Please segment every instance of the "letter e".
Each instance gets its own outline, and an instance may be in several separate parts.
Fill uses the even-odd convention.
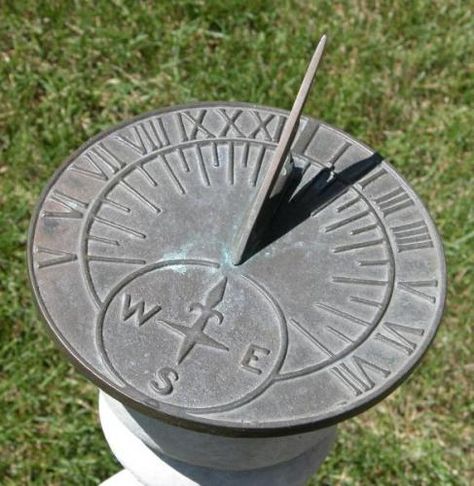
[[[262,372],[262,370],[256,366],[256,363],[262,359],[270,354],[270,350],[267,349],[254,344],[250,344],[241,362],[242,368],[250,372],[260,375]]]

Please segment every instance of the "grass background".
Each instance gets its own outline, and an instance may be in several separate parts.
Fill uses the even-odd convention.
[[[92,134],[129,117],[158,107],[200,100],[240,100],[289,108],[314,45],[321,33],[329,32],[330,40],[321,75],[305,112],[349,131],[386,155],[422,196],[437,223],[445,243],[449,277],[448,305],[443,324],[433,347],[414,376],[387,400],[364,414],[341,425],[338,445],[310,484],[350,485],[355,484],[473,484],[472,423],[473,401],[471,351],[474,237],[473,196],[473,69],[474,24],[468,1],[317,1],[238,0],[137,2],[113,1],[4,1],[0,1],[0,365],[0,484],[94,485],[121,468],[108,451],[97,420],[97,390],[68,365],[49,339],[35,311],[26,278],[25,249],[28,220],[41,189],[61,161]]]

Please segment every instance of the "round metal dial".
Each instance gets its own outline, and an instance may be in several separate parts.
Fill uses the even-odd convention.
[[[342,132],[310,118],[302,118],[291,152],[296,166],[293,196],[283,203],[275,225],[260,248],[241,265],[231,265],[229,247],[277,143],[288,112],[242,103],[210,103],[177,107],[147,114],[97,136],[80,149],[60,168],[44,192],[32,223],[28,250],[31,282],[40,308],[53,334],[76,364],[105,391],[148,414],[184,426],[218,433],[248,436],[290,433],[322,427],[360,412],[390,392],[412,370],[432,340],[441,317],[445,291],[445,270],[441,243],[431,219],[415,193],[399,175],[371,149]]]

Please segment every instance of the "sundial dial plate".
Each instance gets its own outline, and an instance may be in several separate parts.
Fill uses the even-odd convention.
[[[296,169],[295,198],[286,202],[288,219],[263,246],[241,265],[232,265],[229,246],[277,144],[288,112],[244,103],[208,103],[173,108],[144,115],[97,136],[73,154],[58,171],[43,194],[31,226],[28,254],[31,280],[39,306],[49,328],[70,357],[100,388],[150,415],[191,428],[240,435],[271,435],[319,428],[354,415],[385,396],[410,373],[434,337],[441,316],[445,291],[445,268],[440,240],[428,213],[407,183],[369,148],[340,131],[310,118],[302,118],[291,150]],[[300,219],[299,199],[306,211]]]

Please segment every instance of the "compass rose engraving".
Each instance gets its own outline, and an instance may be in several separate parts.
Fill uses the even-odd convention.
[[[177,364],[182,363],[196,345],[201,345],[225,351],[229,351],[228,347],[207,335],[204,331],[207,325],[211,319],[215,318],[218,324],[222,324],[224,318],[223,314],[214,309],[223,299],[227,283],[227,278],[223,277],[207,294],[204,299],[204,303],[195,302],[190,304],[189,311],[197,314],[197,317],[190,327],[185,325],[175,323],[164,320],[159,321],[184,337],[178,351]]]
[[[97,334],[99,351],[110,375],[122,384],[134,383],[138,390],[151,400],[200,413],[229,410],[258,396],[270,385],[282,366],[287,347],[287,330],[285,316],[276,299],[257,281],[248,276],[225,269],[217,262],[202,260],[163,260],[143,268],[125,278],[110,294],[102,309],[97,322]],[[130,302],[141,302],[147,315],[159,308],[147,321],[146,325],[131,325],[123,306]],[[136,306],[135,321],[142,306]]]

